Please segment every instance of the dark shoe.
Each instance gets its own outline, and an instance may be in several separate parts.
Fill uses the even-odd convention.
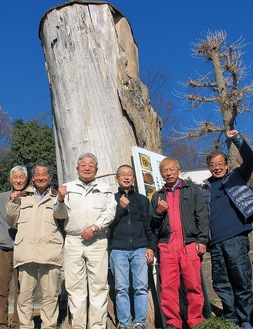
[[[180,329],[175,326],[171,324],[166,324],[165,327],[165,329]]]
[[[250,323],[248,322],[244,322],[241,324],[241,328],[246,329],[252,329],[252,327]]]

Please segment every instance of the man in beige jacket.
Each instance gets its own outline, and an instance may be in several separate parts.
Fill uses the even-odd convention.
[[[20,322],[20,329],[30,329],[34,328],[33,317],[33,307],[35,291],[39,281],[40,283],[42,296],[41,315],[41,329],[55,328],[57,324],[58,310],[58,281],[63,260],[63,238],[59,228],[58,220],[53,216],[53,205],[56,197],[56,193],[50,185],[52,175],[49,166],[43,163],[39,163],[34,166],[32,173],[32,178],[34,186],[29,186],[24,193],[18,192],[11,193],[10,200],[7,204],[7,222],[12,227],[17,227],[17,233],[14,245],[14,266],[19,269],[20,292],[18,299],[18,311]]]

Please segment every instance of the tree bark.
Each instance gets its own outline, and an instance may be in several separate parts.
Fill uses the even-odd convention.
[[[44,53],[51,94],[59,183],[65,182],[76,178],[76,162],[79,155],[84,152],[92,152],[97,155],[99,164],[99,175],[105,176],[114,174],[118,166],[124,163],[131,163],[131,147],[135,145],[161,154],[161,120],[150,105],[147,87],[139,79],[138,49],[134,39],[130,25],[124,16],[114,7],[109,4],[98,1],[72,1],[50,9],[41,19],[39,33]],[[112,177],[102,178],[113,185],[114,181]]]

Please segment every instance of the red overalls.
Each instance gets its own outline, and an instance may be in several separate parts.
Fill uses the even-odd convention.
[[[171,324],[180,329],[182,328],[182,321],[180,315],[180,302],[179,298],[180,278],[180,274],[181,272],[188,302],[188,325],[192,328],[204,320],[202,313],[204,302],[203,294],[201,286],[201,278],[200,274],[201,266],[201,262],[200,258],[197,254],[196,247],[196,242],[186,245],[184,243],[182,224],[180,214],[180,183],[173,191],[170,189],[166,189],[166,199],[168,206],[168,216],[170,223],[170,238],[169,243],[158,243],[160,259],[161,295],[160,296],[162,309],[165,315],[167,324]]]

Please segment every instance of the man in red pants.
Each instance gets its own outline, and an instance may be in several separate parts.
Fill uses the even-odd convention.
[[[206,251],[206,246],[208,238],[208,217],[207,208],[200,190],[198,186],[192,183],[188,183],[180,179],[179,175],[181,171],[177,160],[173,158],[166,158],[161,161],[159,168],[162,176],[166,184],[153,195],[151,202],[151,225],[158,230],[158,241],[159,259],[161,283],[161,307],[166,318],[166,329],[182,329],[182,320],[180,316],[180,303],[179,299],[180,275],[181,274],[188,302],[188,324],[191,329],[204,320],[202,313],[204,302],[203,291],[202,293],[200,272],[201,268],[201,257]]]

